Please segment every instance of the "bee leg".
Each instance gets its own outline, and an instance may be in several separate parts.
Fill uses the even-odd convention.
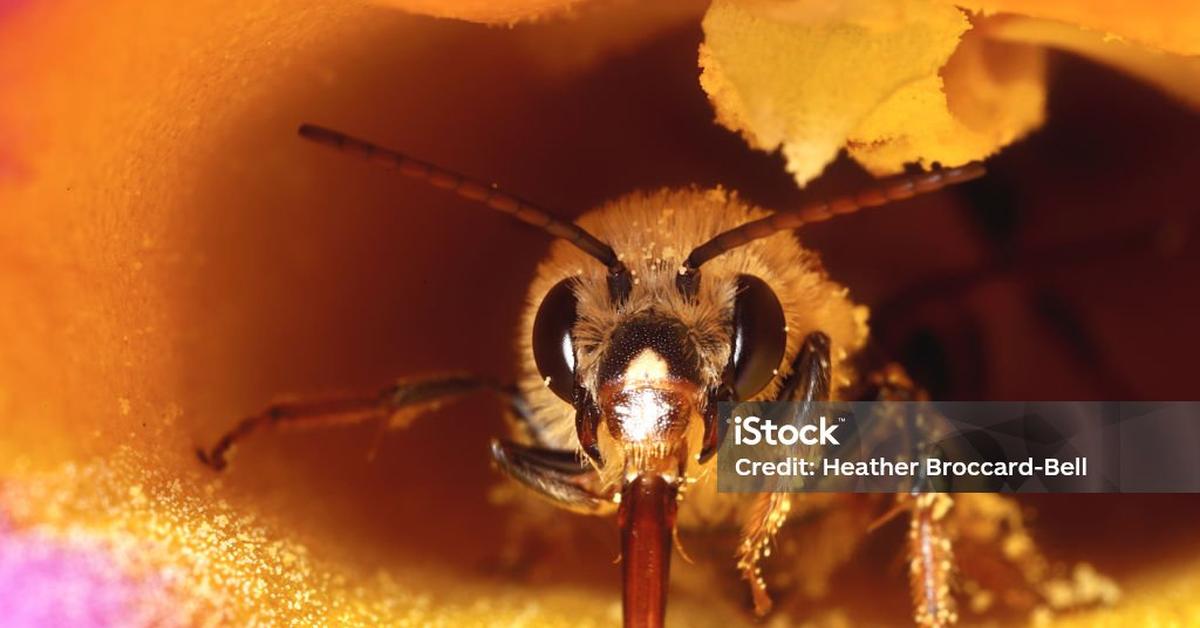
[[[595,468],[583,460],[577,452],[527,446],[507,441],[497,441],[492,442],[491,454],[498,467],[509,476],[541,497],[560,507],[583,514],[601,515],[613,513],[617,507],[610,490],[605,490]]]
[[[957,623],[957,607],[953,592],[955,569],[952,542],[946,530],[946,521],[955,501],[945,493],[928,492],[928,478],[921,474],[916,480],[910,493],[899,496],[897,506],[871,527],[877,527],[906,508],[910,514],[907,550],[910,584],[914,608],[914,620],[921,628],[941,628]],[[914,401],[926,399],[928,394],[913,383],[900,365],[891,363],[867,377],[869,388],[865,398],[887,401]],[[917,413],[898,418],[898,426],[907,441],[911,460],[922,459],[924,445],[938,429],[938,417]]]
[[[914,607],[914,619],[917,625],[923,628],[941,628],[957,623],[956,603],[952,593],[954,566],[952,543],[945,530],[945,520],[953,502],[951,497],[943,493],[924,493],[912,497],[907,551],[908,555],[910,584]]]
[[[792,364],[791,372],[782,384],[777,401],[808,403],[818,401],[828,401],[830,397],[831,378],[830,339],[825,333],[818,331],[806,335],[799,352]]]
[[[771,610],[772,604],[759,562],[770,555],[771,541],[786,521],[791,505],[790,494],[772,491],[757,497],[742,531],[742,538],[737,555],[737,566],[750,586],[756,615],[763,616]],[[808,334],[792,366],[791,371],[781,387],[778,400],[805,403],[829,400],[831,374],[829,337],[820,331]]]
[[[259,413],[245,418],[220,437],[212,449],[197,449],[197,455],[203,463],[217,470],[226,467],[226,454],[234,445],[260,429],[267,427],[326,427],[364,422],[373,419],[383,419],[385,428],[404,428],[421,415],[449,402],[475,392],[489,390],[506,399],[518,418],[529,416],[524,401],[513,387],[503,386],[489,379],[462,374],[402,379],[378,393],[347,396],[318,400],[272,404]]]
[[[737,555],[737,567],[740,571],[743,579],[749,583],[755,614],[761,617],[769,613],[773,605],[763,577],[760,562],[771,554],[771,544],[776,534],[786,521],[791,505],[790,496],[786,493],[765,493],[756,497],[751,508],[751,513],[743,527],[742,538]]]

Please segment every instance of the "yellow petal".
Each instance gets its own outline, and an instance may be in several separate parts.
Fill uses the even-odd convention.
[[[906,163],[917,162],[927,167],[936,162],[950,166],[984,158],[1040,125],[1043,120],[1045,99],[1044,76],[1044,52],[1039,47],[998,42],[991,39],[989,22],[985,21],[966,34],[958,48],[940,73],[906,85],[873,110],[848,138],[848,153],[877,175],[900,171]]]
[[[1176,54],[1193,55],[1200,54],[1200,3],[1193,0],[1155,0],[1151,2],[1132,2],[1124,0],[964,0],[958,3],[964,7],[988,13],[1012,13],[1078,25],[1083,28],[1122,37],[1145,46]]]
[[[744,4],[727,0],[714,1],[704,20],[705,41],[700,50],[701,84],[715,107],[719,123],[742,134],[752,146],[769,151],[781,148],[789,169],[801,185],[818,175],[846,141],[867,120],[880,130],[894,128],[890,120],[877,111],[882,106],[901,107],[900,118],[918,112],[913,97],[928,89],[970,25],[965,16],[951,4],[934,0],[915,0],[899,3],[856,2],[840,10],[830,10],[818,2]],[[889,141],[887,137],[856,135],[858,141]]]

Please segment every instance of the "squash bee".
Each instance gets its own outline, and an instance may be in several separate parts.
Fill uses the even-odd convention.
[[[801,247],[791,231],[810,223],[926,193],[983,175],[980,164],[893,177],[851,196],[773,213],[754,207],[722,190],[669,190],[623,197],[569,222],[515,196],[434,165],[325,128],[305,124],[298,131],[307,140],[385,165],[541,229],[556,239],[532,280],[519,337],[520,379],[514,386],[476,375],[403,378],[375,395],[273,405],[237,424],[199,457],[220,470],[231,447],[262,427],[384,416],[392,426],[401,427],[425,411],[468,394],[489,390],[509,403],[514,426],[510,439],[492,441],[491,454],[498,469],[559,508],[591,515],[615,515],[620,529],[624,624],[633,627],[663,626],[675,530],[731,519],[743,530],[736,562],[760,615],[771,607],[760,565],[799,497],[780,493],[745,495],[717,493],[714,457],[727,431],[717,415],[717,403],[742,400],[816,401],[860,396],[863,382],[872,382],[873,395],[900,396],[920,394],[896,368],[875,373],[858,373],[852,360],[868,343],[867,311],[826,275],[816,254]],[[943,627],[957,620],[951,585],[953,553],[943,524],[953,503],[947,494],[901,495],[894,511],[909,513],[909,568],[916,624]]]

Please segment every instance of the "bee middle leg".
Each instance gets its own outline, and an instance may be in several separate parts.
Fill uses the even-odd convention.
[[[237,444],[259,430],[271,427],[290,428],[319,428],[381,420],[383,428],[398,429],[405,427],[420,416],[448,403],[478,392],[491,392],[505,400],[526,436],[536,444],[531,446],[507,441],[492,441],[491,454],[498,467],[519,483],[560,506],[579,512],[602,514],[616,507],[601,488],[597,473],[574,452],[541,447],[537,429],[530,419],[528,405],[515,386],[504,386],[493,380],[473,375],[451,375],[405,378],[374,394],[352,395],[326,399],[272,404],[259,413],[245,418],[220,437],[213,447],[196,451],[202,462],[219,471],[225,467],[228,452]]]
[[[918,474],[910,493],[898,495],[896,506],[871,527],[875,528],[892,516],[908,510],[909,524],[906,553],[915,624],[923,628],[940,628],[957,623],[957,604],[953,593],[956,570],[952,541],[947,530],[947,520],[954,503],[953,497],[945,493],[929,492],[928,477]],[[915,401],[928,399],[926,392],[914,384],[901,366],[892,362],[867,377],[868,389],[861,393],[862,398],[884,401]],[[910,460],[920,463],[926,444],[939,429],[938,417],[917,412],[894,418],[899,433],[906,443]]]

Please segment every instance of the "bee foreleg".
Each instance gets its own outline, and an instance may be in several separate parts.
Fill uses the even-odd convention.
[[[737,555],[737,567],[750,586],[755,613],[761,617],[771,610],[773,604],[767,589],[760,562],[765,558],[770,556],[772,539],[786,521],[791,505],[790,496],[786,493],[764,493],[756,497],[749,517],[743,529],[742,538]]]
[[[525,404],[514,387],[503,386],[489,379],[461,374],[401,379],[378,393],[343,396],[325,399],[272,404],[259,413],[245,418],[224,434],[211,449],[196,451],[202,462],[218,470],[223,469],[226,464],[226,454],[236,444],[261,428],[270,427],[326,427],[364,422],[373,419],[381,419],[383,428],[404,428],[418,417],[448,402],[481,390],[489,390],[505,398],[518,417],[528,416]]]
[[[770,611],[772,604],[759,562],[770,555],[770,545],[775,535],[786,521],[791,505],[790,497],[787,493],[775,492],[760,495],[756,500],[750,516],[745,524],[737,556],[737,566],[750,586],[756,614],[764,615]],[[831,382],[830,341],[825,333],[817,331],[807,335],[799,352],[793,362],[791,372],[784,381],[778,396],[780,401],[801,402],[825,401],[829,399]]]
[[[584,514],[603,515],[615,511],[617,507],[611,490],[605,490],[602,482],[594,467],[580,458],[579,454],[573,451],[548,449],[526,446],[507,441],[493,441],[491,453],[499,468],[519,483],[560,507]]]
[[[830,339],[824,332],[816,331],[807,335],[797,356],[793,361],[791,371],[783,383],[777,396],[779,401],[796,402],[828,401],[830,397],[831,375],[830,350]]]

